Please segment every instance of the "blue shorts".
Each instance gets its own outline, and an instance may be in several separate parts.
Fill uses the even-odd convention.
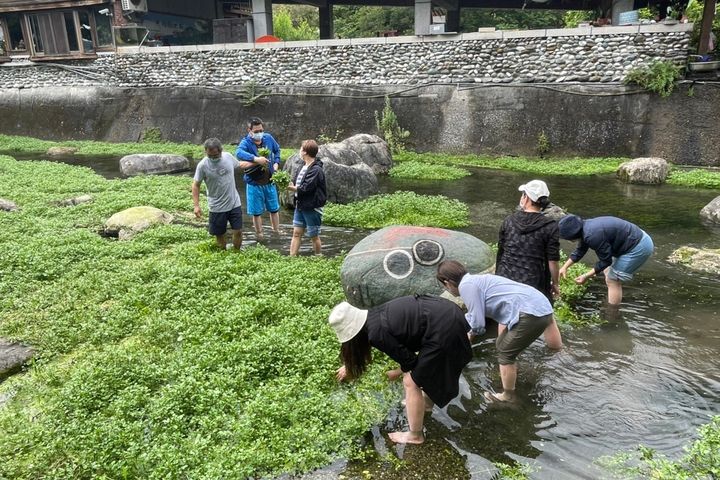
[[[242,211],[241,207],[237,207],[227,212],[209,212],[209,222],[208,229],[210,234],[216,236],[225,234],[227,230],[227,225],[229,221],[232,230],[241,230],[243,225],[242,216]]]
[[[297,228],[307,229],[307,237],[319,237],[322,220],[322,209],[302,210],[296,208],[293,219],[293,226]]]
[[[643,232],[643,236],[639,243],[630,251],[620,256],[613,259],[613,262],[606,273],[606,277],[612,280],[623,282],[631,280],[635,271],[637,271],[647,260],[653,254],[654,246],[652,239],[647,233]]]
[[[246,184],[247,211],[248,215],[258,216],[267,211],[274,213],[278,212],[280,208],[278,198],[278,194],[274,184],[260,185],[254,185]]]

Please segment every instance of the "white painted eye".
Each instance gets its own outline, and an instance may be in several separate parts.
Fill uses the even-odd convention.
[[[383,262],[383,267],[387,274],[396,279],[404,279],[412,273],[414,266],[413,258],[410,253],[404,250],[394,250],[385,255]]]
[[[444,256],[444,251],[442,246],[438,242],[431,240],[420,240],[415,243],[412,248],[414,258],[417,263],[426,266],[437,264]]]

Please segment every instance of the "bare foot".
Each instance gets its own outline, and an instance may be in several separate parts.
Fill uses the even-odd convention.
[[[508,394],[507,392],[499,393],[488,392],[484,392],[484,397],[488,403],[511,402],[514,400],[514,395]]]
[[[396,443],[423,444],[424,440],[424,436],[422,432],[412,432],[409,431],[405,432],[395,432],[389,433],[390,440]]]

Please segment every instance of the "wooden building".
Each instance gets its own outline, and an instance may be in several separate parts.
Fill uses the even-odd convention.
[[[112,23],[114,4],[113,0],[33,0],[0,0],[0,39],[3,45],[0,55],[4,52],[5,60],[15,57],[27,57],[34,61],[48,61],[62,59],[96,58],[98,51],[114,50]]]

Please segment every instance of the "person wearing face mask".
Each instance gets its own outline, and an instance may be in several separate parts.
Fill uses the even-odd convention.
[[[246,170],[243,177],[246,184],[247,213],[253,217],[253,224],[258,241],[263,239],[263,224],[262,215],[265,211],[269,211],[271,224],[274,232],[279,233],[279,213],[280,208],[277,189],[271,181],[272,174],[280,169],[280,147],[278,143],[269,133],[265,132],[262,120],[256,117],[251,117],[247,123],[247,135],[241,139],[236,150],[236,156],[240,162],[240,166]],[[269,158],[260,155],[259,150],[265,148],[269,150]]]
[[[325,205],[327,197],[325,178],[322,161],[317,158],[318,146],[317,142],[313,140],[306,140],[301,144],[300,155],[305,164],[295,174],[292,182],[288,185],[288,189],[295,192],[295,211],[293,221],[293,233],[290,248],[290,256],[297,256],[299,251],[301,238],[306,229],[313,245],[314,255],[321,255],[321,243],[319,235],[323,212],[321,208]]]
[[[545,182],[538,180],[533,180],[517,188],[521,193],[518,210],[504,220],[499,233],[498,250],[496,261],[496,274],[524,284],[532,286],[544,294],[552,304],[554,298],[560,294],[558,284],[560,252],[558,223],[541,212],[549,203],[549,190]]]
[[[192,184],[192,195],[195,217],[202,218],[202,212],[199,202],[200,185],[204,180],[207,190],[207,198],[209,213],[209,222],[208,229],[210,234],[216,237],[217,245],[224,250],[226,246],[225,239],[228,221],[232,230],[232,241],[234,249],[240,249],[242,242],[242,215],[241,200],[235,184],[234,169],[240,167],[240,162],[229,153],[223,151],[222,142],[216,138],[209,138],[204,143],[206,156],[198,163]]]

